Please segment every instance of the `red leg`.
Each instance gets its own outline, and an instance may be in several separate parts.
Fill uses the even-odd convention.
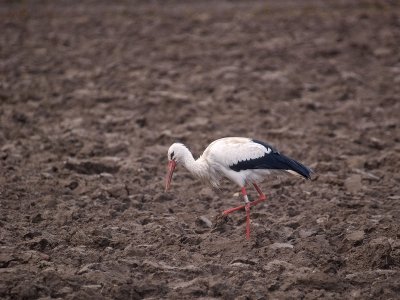
[[[248,201],[247,193],[245,188],[243,186],[242,191],[243,197],[246,203],[246,204],[223,211],[224,216],[236,211],[240,210],[245,209],[246,215],[246,239],[250,239],[250,207],[262,202],[266,200],[266,197],[256,183],[253,183],[253,185],[257,191],[259,195],[259,196],[258,200],[251,202]]]
[[[243,197],[246,204],[245,203],[246,219],[246,239],[250,240],[250,210],[251,204],[248,199],[247,193],[245,187],[243,187],[242,190]]]
[[[246,239],[249,240],[250,238],[250,205],[251,207],[250,203],[248,203],[245,205],[246,215]]]
[[[253,183],[253,185],[257,191],[259,195],[259,199],[255,201],[249,203],[250,205],[251,206],[249,207],[254,206],[266,200],[266,197],[256,183]],[[223,215],[227,215],[233,212],[244,209],[246,205],[243,205],[236,207],[223,211]],[[243,193],[243,189],[245,188],[242,188],[242,193]],[[246,190],[244,190],[245,194],[246,192]]]
[[[266,197],[256,183],[253,183],[253,185],[257,191],[259,195],[259,197],[258,201],[261,201],[259,202],[266,200]]]
[[[245,187],[242,188],[242,193],[244,200],[246,204],[241,206],[230,209],[223,212],[223,215],[226,215],[232,212],[243,209],[244,208],[246,212],[246,239],[250,239],[250,207],[251,207],[253,203],[249,202],[247,195],[247,193]]]
[[[241,210],[245,208],[245,205],[243,205],[233,208],[223,211],[223,215],[227,215],[235,211]]]
[[[259,199],[255,201],[251,202],[252,206],[257,205],[257,204],[266,200],[266,197],[256,183],[253,183],[253,185],[257,191],[259,195]]]

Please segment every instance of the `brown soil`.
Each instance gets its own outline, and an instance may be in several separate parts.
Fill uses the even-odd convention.
[[[252,299],[394,299],[400,296],[400,127],[400,9],[398,1],[292,1],[263,2],[241,1],[174,2],[82,1],[7,1],[0,4],[0,199],[0,299],[64,298],[69,299],[191,299],[195,298]],[[177,169],[171,192],[163,192],[168,146],[175,141],[184,141],[197,156],[213,139],[226,136],[248,136],[269,142],[286,154],[314,168],[316,180],[307,181],[292,177],[272,177],[261,185],[269,201],[252,209],[252,238],[245,241],[244,213],[238,212],[225,219],[217,218],[223,210],[241,203],[236,186],[226,181],[221,190],[214,191],[194,179],[182,168]]]

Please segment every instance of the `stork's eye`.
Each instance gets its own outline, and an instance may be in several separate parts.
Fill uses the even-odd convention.
[[[170,156],[171,161],[174,157],[174,152],[172,152]]]

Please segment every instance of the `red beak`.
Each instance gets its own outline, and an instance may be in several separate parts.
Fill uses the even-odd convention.
[[[171,182],[174,170],[176,166],[176,162],[174,160],[170,160],[168,164],[168,171],[166,179],[166,183],[165,190],[166,192],[170,187]]]

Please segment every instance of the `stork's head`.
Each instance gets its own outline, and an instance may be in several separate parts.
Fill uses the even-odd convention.
[[[178,163],[182,162],[185,154],[188,150],[183,144],[179,143],[175,143],[170,146],[170,147],[168,151],[168,171],[166,179],[166,184],[165,188],[166,192],[169,189],[173,174],[174,170]]]

